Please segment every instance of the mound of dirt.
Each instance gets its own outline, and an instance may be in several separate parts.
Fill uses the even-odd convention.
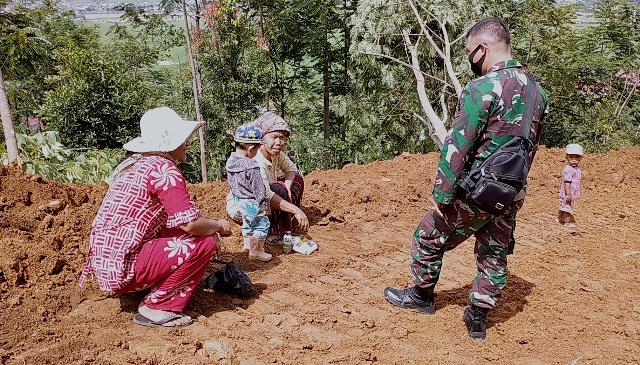
[[[244,300],[199,287],[186,310],[198,320],[193,325],[179,330],[143,328],[130,321],[141,298],[135,295],[120,296],[100,291],[94,281],[88,281],[83,290],[76,286],[85,259],[91,223],[105,193],[106,185],[75,185],[53,182],[0,165],[0,364],[391,364],[456,363],[537,364],[640,363],[640,257],[639,230],[640,147],[586,156],[583,162],[583,193],[576,210],[578,229],[569,229],[554,222],[564,156],[562,149],[540,149],[530,176],[529,197],[518,217],[516,254],[509,256],[510,277],[499,306],[489,314],[487,339],[479,343],[468,339],[461,317],[475,271],[472,239],[445,255],[434,317],[390,306],[381,294],[385,286],[411,286],[407,268],[412,231],[426,211],[438,154],[403,156],[366,165],[348,165],[340,170],[311,172],[307,177],[303,207],[312,222],[308,234],[321,248],[311,255],[283,254],[280,248],[269,248],[276,258],[268,263],[254,263],[243,254],[239,227],[234,226],[234,236],[223,239],[223,259],[233,259],[253,279],[258,293]],[[190,184],[192,199],[209,218],[225,218],[224,197],[228,190],[226,183]]]

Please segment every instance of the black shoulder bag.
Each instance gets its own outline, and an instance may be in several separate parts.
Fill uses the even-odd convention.
[[[526,185],[526,181],[530,166],[530,153],[533,147],[529,138],[534,109],[537,99],[537,85],[531,77],[527,74],[528,82],[523,91],[525,98],[525,107],[521,122],[521,127],[518,135],[508,142],[498,148],[477,167],[472,167],[468,173],[462,176],[457,185],[466,191],[466,197],[480,208],[493,215],[502,215],[509,205],[513,202],[515,197]]]
[[[207,287],[216,291],[235,295],[241,297],[249,297],[254,293],[255,289],[253,284],[247,275],[238,268],[234,261],[226,262],[214,259],[211,261],[222,264],[224,264],[223,267],[214,272],[205,279],[206,285]]]

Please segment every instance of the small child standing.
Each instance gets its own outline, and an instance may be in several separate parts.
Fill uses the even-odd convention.
[[[264,244],[270,225],[268,216],[270,211],[269,200],[266,195],[266,190],[260,172],[260,167],[254,159],[259,150],[262,143],[263,132],[253,125],[242,125],[234,132],[235,150],[231,154],[226,163],[226,167],[228,182],[236,204],[242,217],[242,232],[244,243],[243,252],[248,252],[248,258],[265,262],[272,259],[272,255],[264,251]]]
[[[570,144],[566,146],[566,164],[562,171],[562,184],[560,188],[560,198],[559,205],[558,222],[568,227],[576,227],[575,219],[573,215],[575,206],[576,199],[580,197],[581,179],[581,171],[579,163],[583,155],[583,148],[577,144]]]

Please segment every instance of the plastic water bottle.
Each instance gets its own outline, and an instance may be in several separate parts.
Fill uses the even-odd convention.
[[[293,244],[293,239],[292,235],[288,232],[287,231],[283,237],[283,249],[284,253],[288,253],[287,254],[291,252]]]

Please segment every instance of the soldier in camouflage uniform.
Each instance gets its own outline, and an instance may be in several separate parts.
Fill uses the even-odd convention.
[[[496,306],[507,279],[507,248],[515,222],[515,215],[524,202],[525,191],[520,192],[513,203],[502,216],[495,216],[485,212],[465,198],[464,192],[456,188],[459,179],[469,164],[479,165],[496,149],[518,135],[525,102],[535,102],[530,139],[534,146],[538,144],[547,107],[548,99],[546,92],[538,85],[539,90],[534,101],[524,100],[522,93],[528,79],[519,62],[512,59],[509,32],[505,24],[498,18],[486,18],[475,24],[466,35],[466,46],[472,71],[479,76],[467,85],[460,96],[451,130],[445,140],[438,166],[431,199],[432,206],[420,223],[413,236],[410,273],[416,286],[405,289],[385,288],[385,295],[388,301],[397,306],[416,309],[425,314],[435,314],[434,289],[440,274],[444,252],[453,249],[473,234],[476,239],[474,251],[477,265],[477,273],[470,292],[471,307],[465,308],[463,317],[472,338],[484,339],[486,335],[486,315],[488,310]]]

